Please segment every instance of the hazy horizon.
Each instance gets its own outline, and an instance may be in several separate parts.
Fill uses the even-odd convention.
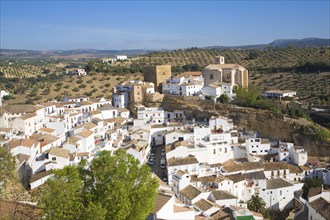
[[[156,2],[146,1],[48,1],[12,1],[2,0],[0,10],[0,24],[1,28],[0,37],[0,49],[54,50],[90,49],[103,50],[121,50],[144,49],[152,50],[215,46],[236,46],[262,44],[268,44],[277,39],[330,38],[330,22],[329,1],[194,1],[160,1]]]

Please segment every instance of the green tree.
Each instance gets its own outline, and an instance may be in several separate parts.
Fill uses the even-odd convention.
[[[217,97],[217,102],[224,103],[222,104],[227,104],[229,102],[229,98],[227,94],[222,94],[218,99]]]
[[[236,98],[237,102],[245,106],[255,107],[257,106],[257,102],[260,94],[260,90],[258,87],[251,85],[248,89],[241,86],[239,86],[235,89],[236,93]]]
[[[47,182],[40,203],[48,219],[123,219],[145,219],[153,207],[157,186],[157,181],[151,177],[150,168],[146,165],[140,166],[138,161],[133,156],[129,155],[123,150],[117,150],[112,157],[108,151],[101,152],[89,165],[85,160],[81,162],[78,167],[67,167],[60,171],[56,171],[54,177]]]
[[[46,215],[46,219],[78,219],[82,218],[84,209],[83,202],[83,197],[82,193],[83,183],[81,179],[80,175],[76,167],[68,166],[60,170],[53,171],[54,177],[48,180],[47,184],[43,190],[42,190],[40,202],[38,204],[42,208]]]
[[[248,209],[249,209],[256,212],[260,212],[264,210],[265,208],[265,203],[262,198],[257,195],[252,195],[250,199],[250,200],[247,201],[247,203]]]
[[[4,147],[0,147],[0,199],[2,198],[7,182],[12,178],[14,178],[14,174],[15,166],[14,159],[8,149]]]
[[[307,198],[310,188],[317,187],[318,187],[322,186],[323,182],[323,180],[322,179],[314,178],[316,179],[312,178],[305,178],[303,188],[302,187],[303,191],[302,197],[305,199],[307,199]]]
[[[91,189],[91,193],[92,201],[96,204],[101,204],[102,207],[107,210],[106,219],[145,219],[149,213],[153,206],[154,200],[156,193],[157,183],[150,175],[150,168],[146,165],[139,166],[139,162],[130,155],[127,155],[126,152],[122,150],[118,150],[112,158],[107,152],[101,152],[98,158],[93,160],[90,166],[90,171],[87,176],[87,178],[92,180],[87,189]]]

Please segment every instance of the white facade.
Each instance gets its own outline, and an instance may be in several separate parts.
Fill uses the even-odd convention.
[[[323,171],[322,176],[322,177],[324,184],[329,185],[330,185],[330,170],[328,169],[327,169]]]
[[[181,78],[174,77],[169,79],[165,82],[162,85],[162,93],[165,94],[181,95],[186,96],[191,96],[199,93],[203,87],[204,83],[204,79],[200,76],[196,77],[190,77],[192,76],[188,77],[179,77]]]
[[[231,100],[235,95],[235,94],[233,90],[235,86],[229,83],[221,82],[218,83],[214,83],[207,86],[206,86],[201,90],[203,95],[205,96],[207,95],[216,98],[220,97],[222,94],[226,94]]]
[[[143,106],[139,106],[137,110],[137,119],[142,120],[143,120],[144,124],[164,124],[164,110],[161,108],[156,107],[150,108],[145,107]]]
[[[127,55],[117,55],[116,58],[116,60],[120,60],[123,61],[128,60]]]
[[[211,85],[203,87],[202,92],[202,93],[205,97],[207,95],[213,97],[220,97],[222,93],[221,88],[222,87],[218,86],[211,84]]]
[[[267,92],[263,93],[264,96],[269,97],[281,98],[286,97],[292,97],[296,96],[296,92],[295,91],[283,90],[284,91],[278,90],[271,90],[269,91],[265,91]]]
[[[270,150],[270,143],[268,139],[252,138],[247,138],[245,144],[246,148],[246,152],[247,154],[258,155],[267,155],[269,150]]]
[[[113,106],[119,108],[127,108],[128,106],[128,93],[126,92],[117,92],[113,94]]]
[[[259,184],[260,188],[259,193],[260,193],[260,197],[262,197],[266,204],[265,208],[266,207],[275,210],[283,210],[285,207],[293,205],[289,203],[293,202],[294,194],[294,185],[290,183],[283,179],[271,179],[266,181],[265,180],[265,184]],[[280,186],[284,181],[284,186]]]
[[[322,196],[318,198],[311,202],[305,202],[307,203],[308,211],[308,219],[311,220],[328,220],[330,216],[326,216],[329,210],[330,206],[330,198]]]
[[[73,70],[71,74],[74,75],[79,75],[77,76],[86,75],[88,74],[86,72],[85,69],[76,69],[74,70]]]

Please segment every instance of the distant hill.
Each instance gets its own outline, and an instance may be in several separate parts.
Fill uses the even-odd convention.
[[[325,47],[330,46],[330,39],[311,38],[307,38],[303,39],[280,39],[276,40],[269,44],[269,46],[278,47],[287,47],[291,45],[291,46],[298,47]]]
[[[152,50],[139,49],[133,50],[107,50],[85,49],[62,50],[27,50],[21,49],[23,50],[17,49],[0,49],[0,59],[17,58],[26,58],[24,59],[33,58],[45,59],[54,58],[88,58],[109,57],[113,57],[117,55],[122,55],[122,54],[130,56],[135,56],[148,53],[154,51]]]
[[[301,48],[306,47],[329,47],[330,45],[330,39],[312,38],[306,38],[304,39],[278,39],[268,44],[245,45],[239,46],[209,46],[204,48],[207,49],[256,49],[264,49],[268,47],[284,48],[290,46]]]
[[[36,58],[40,59],[61,58],[65,59],[66,58],[74,59],[87,58],[114,57],[113,56],[122,54],[130,56],[135,56],[147,54],[155,51],[159,52],[174,51],[165,49],[157,50],[146,49],[124,50],[108,50],[86,49],[60,50],[28,50],[4,49],[0,49],[0,59],[5,59],[14,58],[21,59]],[[330,47],[330,39],[312,38],[307,38],[303,39],[279,39],[272,42],[268,44],[244,45],[240,46],[209,46],[200,49],[214,49],[218,50],[233,49],[247,50],[248,49],[257,49],[262,50],[269,47],[278,48],[284,48],[290,46],[301,48],[304,47]]]

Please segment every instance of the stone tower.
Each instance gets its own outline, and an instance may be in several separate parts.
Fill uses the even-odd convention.
[[[144,81],[154,83],[155,88],[155,92],[156,91],[160,93],[162,92],[162,89],[161,84],[165,81],[171,77],[171,65],[158,65],[156,66],[151,66],[145,67],[143,71],[144,77]]]

